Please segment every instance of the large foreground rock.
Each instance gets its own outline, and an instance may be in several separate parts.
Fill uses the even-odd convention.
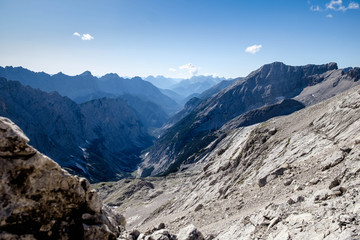
[[[115,213],[109,208],[103,205],[96,192],[90,188],[90,184],[86,179],[73,176],[64,170],[56,163],[27,144],[29,140],[18,127],[7,118],[0,117],[0,172],[1,176],[0,185],[0,239],[116,239],[125,224],[124,217]]]

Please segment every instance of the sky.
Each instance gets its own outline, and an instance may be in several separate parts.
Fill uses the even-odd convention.
[[[229,78],[242,77],[265,64],[277,61],[290,65],[321,64],[336,61],[340,67],[360,67],[360,16],[359,1],[335,0],[280,0],[276,1],[262,0],[41,0],[0,0],[0,66],[22,66],[34,71],[42,71],[52,74],[60,72],[70,75],[76,75],[88,70],[97,76],[112,72],[126,77],[156,75],[178,78],[186,78],[196,75],[211,75]]]

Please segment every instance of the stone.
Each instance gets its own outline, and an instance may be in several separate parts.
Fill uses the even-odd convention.
[[[129,238],[133,240],[137,240],[141,233],[136,229],[133,229],[129,234]]]
[[[160,230],[162,229],[166,229],[164,228],[166,227],[164,223],[160,223],[158,227],[156,228]]]
[[[289,186],[293,181],[293,179],[291,178],[287,179],[285,179],[284,184],[285,186]]]
[[[314,201],[317,202],[323,201],[328,199],[328,198],[331,194],[332,193],[328,190],[326,189],[322,189],[317,191],[314,193]]]
[[[194,225],[191,224],[181,229],[178,234],[177,237],[178,240],[204,240],[204,236],[202,234]]]
[[[315,185],[319,183],[321,181],[317,178],[314,178],[309,181],[309,185]]]
[[[291,198],[290,197],[287,201],[288,204],[291,205],[297,203]]]
[[[195,212],[200,211],[203,207],[202,203],[201,205],[200,203],[199,206],[198,204],[194,210]]]
[[[332,181],[331,182],[329,186],[329,189],[331,189],[335,187],[340,185],[340,183],[341,183],[339,179],[335,179]]]
[[[304,186],[302,185],[295,185],[294,187],[294,191],[300,191],[304,189]]]
[[[151,234],[151,239],[158,240],[170,240],[170,235],[168,231],[169,230],[163,229],[159,230],[158,230]]]

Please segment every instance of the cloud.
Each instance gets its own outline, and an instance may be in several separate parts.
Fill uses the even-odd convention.
[[[174,68],[169,68],[168,71],[172,72],[176,72],[176,69]]]
[[[252,53],[250,54],[255,54],[260,51],[260,50],[262,47],[262,45],[254,45],[247,47],[245,50],[245,52]]]
[[[197,74],[200,68],[199,67],[195,67],[192,63],[188,63],[179,67],[180,70],[184,70],[188,72],[189,74],[193,76]]]
[[[320,7],[317,5],[316,6],[312,5],[310,8],[311,11],[313,11],[317,12],[322,11]]]
[[[344,9],[343,5],[342,4],[342,0],[331,0],[330,2],[326,4],[326,9],[330,9],[332,10],[339,11],[340,9]]]
[[[359,3],[354,2],[350,2],[348,6],[348,9],[359,9],[360,7],[359,8]]]
[[[326,18],[333,18],[333,15],[332,14],[328,14],[327,16],[326,14]]]
[[[81,37],[82,40],[92,40],[95,38],[89,34],[83,34]]]
[[[359,9],[359,3],[354,2],[350,2],[348,5],[348,7],[345,7],[342,0],[331,0],[330,2],[326,4],[326,10],[342,11],[344,12],[350,9]]]
[[[89,34],[88,33],[84,34],[81,35],[80,33],[76,32],[74,32],[73,35],[78,37],[82,39],[83,40],[92,40],[95,38]]]

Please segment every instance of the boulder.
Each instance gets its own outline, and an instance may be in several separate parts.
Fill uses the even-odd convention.
[[[177,237],[178,240],[204,240],[204,236],[203,235],[194,225],[191,224],[187,226],[186,227],[181,229],[178,234]]]
[[[73,239],[116,239],[120,232],[120,227],[126,226],[124,217],[116,213],[102,203],[96,192],[92,190],[88,181],[71,175],[51,159],[37,151],[28,144],[29,140],[20,129],[8,119],[0,117],[0,176],[0,203],[0,239]]]

